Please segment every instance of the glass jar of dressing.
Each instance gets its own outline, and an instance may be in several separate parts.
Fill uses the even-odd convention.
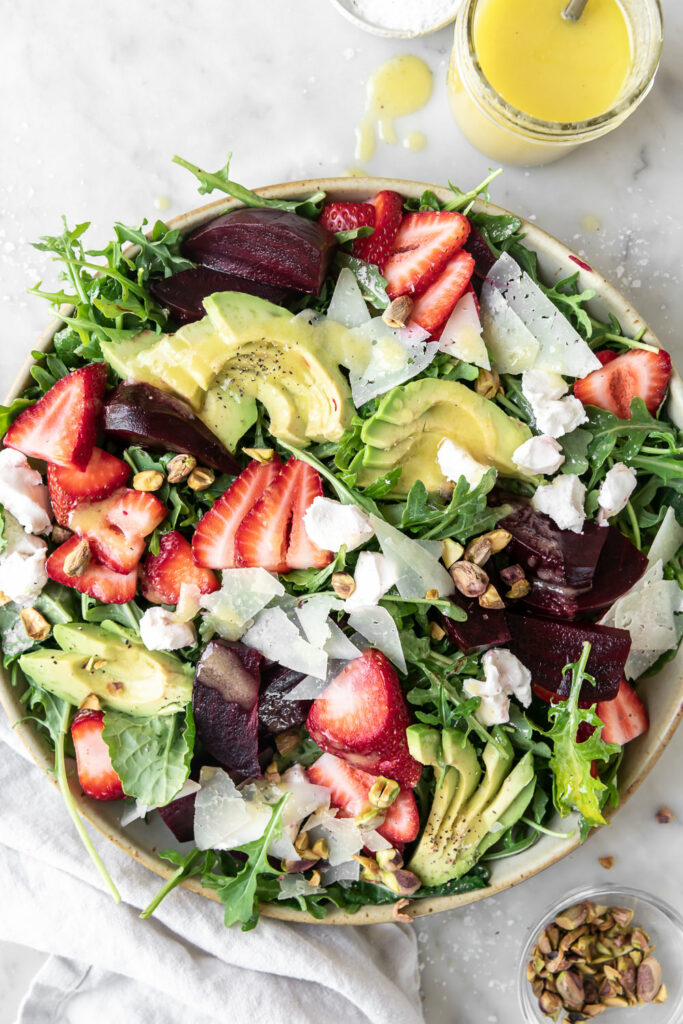
[[[507,164],[536,165],[555,161],[583,143],[602,136],[622,123],[649,92],[661,55],[663,24],[659,0],[589,0],[580,20],[573,22],[561,17],[568,0],[465,0],[456,20],[454,43],[448,73],[449,100],[456,122],[467,139],[484,154]]]

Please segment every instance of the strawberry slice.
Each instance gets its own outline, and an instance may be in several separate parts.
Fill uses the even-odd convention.
[[[412,311],[411,320],[433,334],[445,323],[456,304],[467,289],[474,269],[474,258],[464,250],[460,250],[448,261],[438,277],[417,299]]]
[[[104,717],[102,710],[88,709],[83,708],[76,713],[71,728],[71,735],[76,756],[78,779],[85,794],[93,799],[107,801],[124,799],[125,795],[121,782],[112,765],[108,747],[102,736]]]
[[[235,535],[235,548],[237,564],[243,567],[261,567],[273,572],[283,573],[288,571],[287,552],[289,536],[289,526],[296,493],[299,483],[299,462],[292,457],[285,465],[279,474],[244,518]]]
[[[89,461],[84,471],[73,466],[60,466],[49,462],[47,468],[47,476],[50,498],[56,521],[63,526],[67,525],[69,515],[76,505],[84,501],[99,501],[106,497],[126,483],[129,477],[130,469],[126,463],[99,448],[94,447]]]
[[[331,791],[331,803],[340,809],[339,817],[354,817],[369,806],[369,792],[377,777],[364,771],[329,753],[324,753],[307,771],[307,777],[313,784],[323,786]],[[419,831],[419,815],[414,795],[410,789],[402,789],[394,803],[389,807],[384,822],[376,830],[392,844],[407,843],[415,840]]]
[[[323,495],[322,481],[317,471],[310,465],[301,461],[296,462],[297,480],[292,511],[292,519],[289,543],[287,550],[286,561],[289,569],[323,568],[332,562],[333,556],[332,551],[322,550],[310,540],[304,526],[303,517],[315,498]]]
[[[610,350],[602,350],[600,351],[596,351],[595,354],[596,358],[600,361],[601,365],[604,366],[609,363],[618,358],[618,354]]]
[[[202,518],[197,525],[192,541],[193,556],[197,566],[224,569],[236,567],[235,535],[242,521],[281,471],[281,462],[276,455],[270,462],[262,463],[253,460]]]
[[[46,569],[48,577],[66,586],[88,595],[104,603],[125,604],[135,598],[137,583],[137,570],[125,574],[116,573],[93,558],[80,576],[70,576],[64,570],[64,563],[66,558],[80,542],[79,536],[73,536],[53,552],[47,560]]]
[[[626,681],[622,680],[616,696],[612,701],[597,702],[596,713],[603,723],[601,738],[606,742],[623,745],[645,732],[649,726],[649,719],[645,706],[636,692]]]
[[[375,226],[375,207],[370,203],[348,202],[331,202],[324,205],[318,222],[333,233],[350,230],[364,226]]]
[[[390,190],[381,190],[371,201],[375,214],[373,234],[365,238],[359,238],[354,243],[353,251],[355,256],[367,262],[375,264],[382,271],[392,251],[392,247],[402,222],[403,216],[403,198],[397,193]]]
[[[349,662],[328,686],[320,698],[314,701],[308,716],[306,727],[314,740],[324,751],[333,753],[357,767],[395,780],[404,786],[415,787],[421,775],[421,766],[409,753],[405,731],[411,720],[396,671],[383,653],[369,649],[359,657]]]
[[[630,402],[637,397],[642,398],[649,412],[654,415],[659,407],[665,395],[671,373],[671,357],[664,349],[656,352],[640,349],[635,349],[615,358],[574,383],[574,393],[584,405],[591,405],[608,411],[624,420],[631,419]]]
[[[214,572],[209,569],[198,567],[194,560],[190,543],[177,531],[171,531],[161,536],[158,555],[148,554],[142,566],[140,580],[142,595],[152,603],[175,605],[179,602],[181,585],[185,583],[197,586],[201,594],[207,594],[219,589],[220,585]]]
[[[94,363],[74,371],[56,382],[38,402],[23,411],[11,425],[4,437],[5,446],[19,450],[26,455],[64,466],[74,466],[84,471],[91,457],[96,437],[97,421],[105,391],[107,370],[105,363]]]
[[[418,294],[426,290],[439,274],[449,260],[464,243],[469,235],[470,225],[466,217],[456,211],[410,213],[405,216],[394,241],[392,254],[382,270],[387,281],[387,292],[391,299],[404,294]]]
[[[77,534],[87,539],[96,558],[115,572],[125,574],[135,569],[144,552],[145,546],[144,538],[162,522],[167,513],[166,507],[154,494],[126,488],[121,488],[102,501],[82,503],[70,513],[67,525]]]

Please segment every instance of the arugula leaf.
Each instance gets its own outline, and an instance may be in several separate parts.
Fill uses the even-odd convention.
[[[581,475],[589,470],[589,462],[587,456],[588,446],[591,440],[591,432],[579,427],[562,437],[560,442],[565,459],[560,472]]]
[[[489,469],[476,487],[471,488],[465,477],[460,477],[449,502],[442,501],[437,495],[429,494],[421,481],[417,481],[412,485],[402,509],[400,528],[409,531],[421,538],[441,540],[452,537],[462,542],[470,537],[491,530],[510,510],[509,506],[498,506],[488,509],[486,497],[495,484],[497,476],[495,469]]]
[[[359,285],[364,299],[377,309],[385,309],[389,304],[389,299],[386,289],[387,282],[377,267],[347,253],[339,252],[335,255],[334,263],[339,269],[348,268],[354,275]]]
[[[215,889],[218,896],[225,906],[225,924],[227,928],[238,922],[241,923],[243,932],[252,929],[257,923],[259,914],[258,910],[259,886],[265,876],[278,876],[282,871],[271,866],[268,860],[268,849],[273,839],[278,838],[282,831],[282,813],[290,794],[286,793],[272,808],[271,817],[263,835],[257,840],[238,848],[237,852],[246,855],[246,861],[233,877],[213,874],[203,877],[203,884]]]
[[[191,707],[189,704],[185,713],[139,717],[108,708],[104,715],[103,738],[109,750],[113,767],[121,780],[124,792],[148,806],[165,806],[176,796],[188,778],[194,745],[195,730]]]
[[[463,192],[456,186],[449,182],[449,187],[454,195],[454,199],[445,202],[442,207],[444,210],[459,211],[468,214],[473,204],[475,199],[480,198],[485,202],[489,201],[488,185],[503,172],[501,167],[494,171],[490,171],[489,175],[477,186],[473,189],[467,192]]]
[[[545,293],[563,314],[587,340],[592,336],[592,322],[587,312],[583,307],[591,299],[595,297],[595,289],[587,289],[581,292],[578,291],[578,283],[579,271],[558,282],[552,288],[542,287]]]
[[[150,903],[141,912],[139,916],[142,919],[149,919],[166,896],[186,878],[209,873],[216,858],[215,852],[211,850],[203,851],[195,848],[187,854],[182,854],[177,851],[169,849],[160,852],[160,857],[177,865],[176,870],[164,884]]]
[[[49,736],[55,749],[55,774],[58,786],[70,817],[85,848],[115,901],[119,904],[121,897],[86,831],[79,813],[70,787],[65,758],[65,743],[70,721],[72,708],[68,703],[39,687],[30,681],[25,696],[29,709],[36,713],[30,716]]]
[[[372,226],[367,225],[359,227],[337,232],[335,234],[336,241],[339,246],[343,245],[348,242],[360,238],[367,237],[373,234],[374,230]]]
[[[187,169],[200,181],[199,194],[208,194],[216,190],[223,192],[238,200],[248,207],[265,207],[297,213],[308,218],[314,218],[319,215],[325,196],[325,192],[317,192],[304,199],[291,201],[264,198],[230,179],[229,172],[232,155],[230,152],[224,166],[215,172],[208,172],[176,155],[173,158],[173,162]]]
[[[126,628],[134,631],[135,635],[139,638],[139,623],[143,614],[142,610],[134,600],[124,604],[103,604],[83,593],[81,597],[81,617],[84,622],[90,622],[101,623],[105,621],[112,621]]]
[[[33,404],[33,400],[25,397],[18,397],[8,406],[0,405],[0,437],[3,437],[16,417],[26,408]]]
[[[5,512],[4,508],[0,503],[0,554],[6,549],[8,541],[5,536]]]
[[[593,707],[585,709],[579,707],[579,694],[584,680],[596,685],[594,678],[585,672],[592,645],[585,641],[581,655],[576,663],[566,666],[565,671],[572,671],[571,691],[567,699],[548,706],[548,716],[552,725],[546,736],[554,743],[550,765],[553,775],[553,795],[555,806],[563,818],[576,809],[590,826],[605,825],[606,821],[601,812],[601,794],[608,788],[600,779],[592,777],[591,766],[593,761],[607,761],[621,749],[618,745],[604,742],[601,738],[602,723]],[[578,728],[582,721],[595,728],[590,738],[579,744],[576,739]]]

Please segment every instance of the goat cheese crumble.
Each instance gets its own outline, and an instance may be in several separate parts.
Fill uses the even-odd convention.
[[[587,421],[587,415],[584,406],[578,398],[567,395],[568,385],[560,374],[540,369],[531,369],[522,374],[522,393],[530,404],[538,430],[543,434],[556,438],[572,431],[581,424]]]
[[[531,704],[531,673],[513,653],[505,648],[488,650],[481,658],[485,676],[484,681],[470,678],[463,681],[463,688],[469,696],[480,697],[482,701],[475,715],[483,725],[488,726],[509,722],[509,709],[511,696],[514,695],[525,708]]]
[[[0,502],[18,521],[29,534],[45,533],[51,528],[50,506],[47,486],[43,482],[40,473],[31,468],[25,455],[12,449],[6,448],[0,450]]]
[[[637,479],[635,470],[620,462],[614,465],[607,473],[598,493],[599,511],[596,521],[601,525],[606,526],[610,518],[623,510],[636,486]]]
[[[513,462],[522,470],[531,474],[553,475],[565,462],[565,457],[562,453],[561,447],[556,439],[548,435],[533,436],[517,448],[512,455]]]
[[[577,474],[565,474],[557,477],[550,484],[538,487],[532,499],[532,506],[538,511],[549,515],[560,529],[566,529],[576,533],[582,533],[585,517],[585,510],[584,505],[586,488]]]
[[[147,650],[163,650],[168,651],[193,646],[196,642],[196,633],[192,622],[179,622],[174,613],[160,607],[154,607],[146,610],[141,619],[139,625],[141,638]]]
[[[44,540],[26,532],[12,514],[6,511],[5,516],[4,538],[7,546],[0,556],[0,591],[9,599],[21,607],[31,605],[37,598],[48,581],[45,565],[47,554],[47,546]]]
[[[471,488],[477,486],[489,468],[472,457],[467,450],[445,437],[439,445],[437,452],[437,459],[442,472],[448,480],[457,483],[460,478],[464,476]]]

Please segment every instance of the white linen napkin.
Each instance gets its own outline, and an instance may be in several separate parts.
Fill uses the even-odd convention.
[[[0,785],[4,803],[0,817],[0,938],[53,954],[38,973],[20,1009],[16,1024],[120,1024],[124,1021],[166,1024],[262,1024],[317,1024],[326,1020],[342,1020],[347,1024],[423,1024],[418,984],[417,944],[412,925],[396,923],[361,927],[319,927],[262,919],[256,929],[247,933],[223,927],[222,906],[179,888],[175,890],[146,922],[137,916],[158,889],[159,879],[95,833],[95,841],[122,894],[122,904],[114,905],[76,835],[58,793],[31,760],[0,711]]]

